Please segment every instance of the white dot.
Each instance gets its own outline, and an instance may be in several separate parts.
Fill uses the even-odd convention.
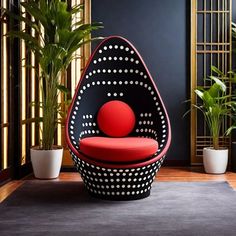
[[[123,51],[124,47],[123,44],[122,46],[121,44],[120,49],[122,49]]]
[[[134,70],[132,69],[130,69],[130,73],[133,73]]]
[[[103,57],[103,61],[106,61],[106,57]]]
[[[121,57],[119,57],[119,60],[122,61],[124,59]]]
[[[116,61],[117,59],[117,57],[112,58]]]
[[[122,69],[119,69],[119,73],[122,73]]]
[[[132,49],[130,53],[133,54],[134,54],[134,51]]]
[[[128,61],[128,57],[125,57],[125,61]]]
[[[129,48],[127,47],[124,49],[127,51],[129,51]]]
[[[97,73],[100,73],[102,71],[99,69],[98,68]]]
[[[132,62],[135,60],[132,58],[129,60]]]
[[[96,62],[98,61],[94,60],[94,64],[98,63]]]
[[[108,60],[112,60],[112,57],[108,57]]]
[[[102,50],[99,50],[99,53],[102,53]]]
[[[107,48],[108,47],[104,46],[104,50],[107,50]]]
[[[134,62],[137,64],[139,64],[139,61],[137,60]]]
[[[114,48],[117,49],[118,49],[118,45],[115,45]]]
[[[100,58],[98,58],[98,60],[100,63],[102,59]]]
[[[113,48],[112,45],[109,45],[109,48],[112,49]]]
[[[120,93],[120,96],[123,96],[123,93]]]
[[[113,73],[116,73],[118,71],[115,69],[114,68]]]

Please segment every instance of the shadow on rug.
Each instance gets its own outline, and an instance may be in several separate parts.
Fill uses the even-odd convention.
[[[236,228],[236,192],[225,182],[158,182],[154,183],[150,197],[141,200],[131,201],[109,201],[96,199],[89,196],[81,182],[72,182],[36,181],[28,181],[18,189],[0,205],[0,236],[11,235],[59,235],[63,236],[76,235],[101,235],[105,236],[148,235],[189,236],[193,235],[200,236],[219,236],[217,235],[235,236]]]

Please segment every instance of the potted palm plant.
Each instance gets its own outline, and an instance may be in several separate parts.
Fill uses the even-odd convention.
[[[42,101],[39,105],[43,112],[43,116],[38,119],[42,122],[42,141],[40,146],[31,148],[31,159],[35,176],[38,178],[55,178],[59,175],[62,159],[63,149],[54,145],[54,138],[57,125],[61,119],[57,117],[62,111],[62,104],[58,104],[58,97],[60,93],[68,93],[67,88],[60,84],[61,78],[65,73],[72,60],[75,58],[75,53],[82,45],[98,38],[89,38],[91,31],[101,28],[102,24],[97,22],[89,24],[85,24],[81,21],[77,22],[75,18],[77,13],[83,10],[83,4],[70,7],[66,0],[30,0],[20,3],[25,10],[25,14],[15,15],[6,9],[2,9],[2,18],[9,17],[23,23],[27,26],[35,30],[37,38],[33,37],[31,33],[23,30],[15,31],[10,31],[7,35],[11,37],[18,38],[24,41],[28,49],[34,53],[41,70],[40,78],[42,86]]]
[[[225,75],[218,69],[212,65],[211,70],[217,74],[217,76],[209,76],[210,84],[211,84],[209,88],[197,87],[194,92],[200,100],[200,104],[193,104],[194,107],[201,111],[203,115],[211,135],[212,139],[212,147],[205,147],[203,150],[203,161],[205,170],[207,173],[218,174],[224,173],[226,171],[228,160],[228,149],[220,147],[219,143],[219,139],[222,129],[222,125],[226,117],[231,116],[231,108],[236,105],[235,101],[232,100],[233,96],[227,94],[227,89],[225,81],[230,79]],[[228,135],[233,127],[229,127],[229,129],[223,135]]]

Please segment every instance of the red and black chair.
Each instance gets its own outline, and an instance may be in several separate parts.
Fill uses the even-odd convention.
[[[68,115],[66,125],[66,138],[74,162],[82,178],[87,189],[91,195],[101,198],[115,200],[125,200],[138,199],[146,197],[150,194],[151,186],[157,172],[160,168],[166,155],[171,139],[171,133],[170,124],[167,113],[161,98],[149,72],[139,54],[132,44],[122,37],[113,36],[107,38],[101,42],[92,55],[84,71],[74,96]]]

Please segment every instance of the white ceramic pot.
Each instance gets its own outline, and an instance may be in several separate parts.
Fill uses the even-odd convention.
[[[216,150],[212,148],[208,147],[203,149],[203,160],[205,172],[211,174],[222,174],[226,172],[226,170],[228,162],[228,149],[224,149]]]
[[[59,175],[61,167],[63,153],[63,149],[59,148],[51,150],[41,150],[37,147],[35,147],[30,149],[31,156],[31,160],[35,177],[41,179],[50,179],[57,178]]]

